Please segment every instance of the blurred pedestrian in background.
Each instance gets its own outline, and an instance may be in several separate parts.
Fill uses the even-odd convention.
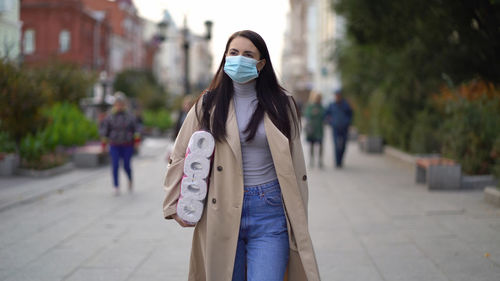
[[[318,149],[317,158],[319,167],[322,168],[323,166],[323,148],[322,144],[323,136],[323,127],[325,110],[321,103],[322,99],[322,96],[319,92],[311,91],[309,98],[309,100],[304,109],[303,115],[304,115],[306,121],[305,126],[306,139],[310,146],[310,157],[309,162],[311,167],[314,167],[314,163],[315,148],[317,145]]]
[[[343,159],[345,151],[348,135],[349,127],[352,121],[352,110],[350,105],[343,97],[342,89],[339,89],[334,92],[334,101],[330,103],[327,109],[325,114],[325,118],[326,122],[330,124],[332,128],[333,133],[333,137],[335,164],[336,168],[341,168],[343,165]]]
[[[102,121],[100,128],[100,132],[103,144],[109,144],[109,153],[111,157],[113,182],[115,195],[120,195],[119,182],[119,165],[121,160],[128,179],[128,190],[131,192],[133,188],[131,163],[131,159],[134,152],[134,146],[138,144],[135,139],[139,137],[135,116],[129,112],[128,107],[127,99],[124,93],[120,92],[116,92],[114,96],[115,98],[110,114]]]
[[[177,214],[177,205],[185,160],[186,149],[190,138],[195,131],[202,129],[210,131],[216,140],[206,204],[201,217],[194,230],[188,281],[203,280],[209,281],[230,280],[237,281],[252,280],[282,281],[288,271],[288,281],[303,280],[316,281],[320,279],[307,222],[307,178],[300,136],[300,122],[294,99],[280,86],[273,68],[267,47],[261,36],[252,31],[244,30],[233,34],[228,40],[218,69],[208,89],[189,112],[177,137],[170,159],[165,181],[164,218],[174,219],[183,227],[189,226]]]

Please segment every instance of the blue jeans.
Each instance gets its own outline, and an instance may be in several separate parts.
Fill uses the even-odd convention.
[[[343,159],[345,151],[348,134],[348,130],[346,129],[341,129],[333,128],[334,149],[335,153],[335,163],[337,167],[342,167],[343,163]]]
[[[244,199],[235,261],[232,281],[281,281],[283,280],[289,257],[289,243],[286,219],[281,196],[281,192],[278,180],[263,184],[244,188]]]
[[[118,178],[119,162],[120,158],[123,159],[123,166],[129,180],[132,181],[132,175],[130,162],[134,151],[134,145],[110,145],[109,151],[111,158],[113,179],[114,187],[118,189],[119,183]]]

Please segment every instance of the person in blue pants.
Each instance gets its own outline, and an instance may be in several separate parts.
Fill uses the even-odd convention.
[[[102,121],[100,128],[100,133],[103,139],[103,143],[109,143],[109,152],[111,159],[114,190],[116,195],[120,195],[119,182],[119,163],[122,159],[124,169],[128,178],[128,187],[129,191],[132,191],[132,178],[131,159],[134,152],[134,145],[138,144],[135,139],[139,137],[137,127],[136,117],[127,110],[127,97],[122,93],[118,91],[115,95],[115,99],[111,113]]]
[[[334,101],[330,103],[325,112],[325,121],[332,127],[333,135],[333,139],[335,158],[335,168],[343,168],[343,159],[346,147],[348,137],[348,133],[349,127],[352,121],[352,116],[353,114],[352,109],[348,102],[343,98],[342,89],[339,89],[334,92]]]

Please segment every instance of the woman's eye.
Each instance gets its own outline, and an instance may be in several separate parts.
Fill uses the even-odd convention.
[[[229,54],[232,55],[236,55],[239,53],[235,51],[230,51]]]

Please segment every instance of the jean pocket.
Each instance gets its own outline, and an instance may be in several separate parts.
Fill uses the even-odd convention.
[[[273,206],[282,206],[282,203],[281,192],[272,192],[265,194],[265,201],[268,205]]]

